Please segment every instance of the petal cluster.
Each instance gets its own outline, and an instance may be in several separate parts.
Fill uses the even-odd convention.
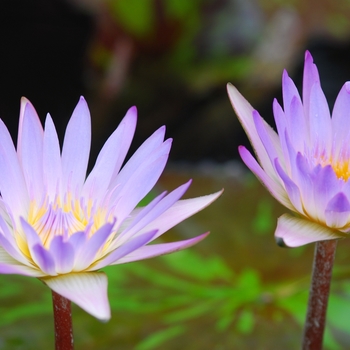
[[[207,206],[218,197],[221,193],[190,199],[180,200],[189,186],[190,181],[169,193],[163,192],[143,208],[137,205],[155,185],[165,167],[171,145],[171,139],[164,140],[165,128],[161,127],[146,140],[122,168],[124,161],[132,140],[136,126],[137,112],[135,107],[130,108],[123,120],[104,145],[90,174],[86,177],[91,141],[91,123],[89,110],[85,100],[81,98],[74,111],[67,127],[61,151],[57,134],[51,116],[47,114],[44,129],[32,104],[23,97],[21,104],[17,150],[6,127],[0,119],[0,274],[20,274],[39,278],[53,290],[71,300],[96,317],[105,320],[110,319],[110,310],[107,295],[107,276],[98,270],[108,265],[119,264],[148,258],[173,252],[191,246],[204,238],[208,233],[184,241],[147,245],[178,223]]]
[[[285,70],[282,77],[283,107],[275,99],[273,103],[273,112],[278,134],[271,128],[244,98],[233,85],[228,84],[228,94],[237,115],[252,143],[257,159],[243,146],[238,147],[241,157],[245,163],[278,201],[298,215],[283,214],[279,219],[275,234],[278,243],[293,247],[317,241],[345,237],[350,231],[350,128],[348,127],[350,119],[350,82],[346,82],[339,92],[331,115],[327,101],[321,87],[318,71],[311,55],[307,50],[305,57],[303,80],[302,99],[292,80]]]

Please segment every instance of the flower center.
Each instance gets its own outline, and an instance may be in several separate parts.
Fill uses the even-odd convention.
[[[27,221],[35,230],[41,239],[44,246],[48,248],[52,239],[59,234],[67,237],[67,238],[76,232],[83,231],[89,226],[89,235],[91,236],[106,220],[106,211],[102,208],[97,209],[92,200],[90,199],[86,201],[84,198],[74,199],[69,193],[63,201],[58,198],[51,202],[47,196],[42,203],[37,203],[35,200],[31,201]]]

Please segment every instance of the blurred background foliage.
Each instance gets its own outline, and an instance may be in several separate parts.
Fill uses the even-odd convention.
[[[310,50],[320,71],[322,84],[331,107],[342,84],[350,78],[350,2],[346,0],[110,0],[1,0],[0,6],[0,114],[15,139],[21,95],[32,101],[42,119],[50,112],[61,136],[79,96],[84,94],[90,106],[93,120],[93,140],[92,159],[131,105],[137,105],[139,112],[138,126],[132,151],[159,126],[167,124],[167,136],[175,138],[169,165],[156,190],[172,189],[190,178],[194,179],[188,197],[213,192],[225,186],[225,192],[221,199],[165,236],[168,241],[193,236],[209,229],[213,232],[204,242],[184,252],[143,262],[108,268],[109,292],[113,315],[109,323],[101,324],[78,308],[74,307],[74,324],[77,349],[237,349],[294,349],[299,347],[306,308],[313,250],[312,246],[287,250],[275,246],[273,236],[277,216],[285,212],[237,161],[237,146],[248,142],[231,108],[225,89],[227,81],[235,85],[272,125],[272,99],[279,96],[282,71],[286,68],[300,89],[304,51]],[[52,309],[49,290],[36,280],[17,276],[0,276],[0,349],[26,349],[51,348],[53,343]],[[350,330],[348,323],[350,293],[348,241],[344,240],[338,246],[325,341],[326,349],[350,349]]]
[[[237,156],[237,145],[246,141],[239,124],[233,116],[225,91],[225,84],[230,81],[235,84],[268,121],[272,119],[272,98],[280,96],[281,73],[285,67],[300,87],[304,51],[309,48],[320,70],[323,85],[331,105],[342,84],[350,75],[349,58],[350,54],[349,31],[350,1],[310,0],[190,0],[33,0],[27,3],[20,0],[3,0],[0,4],[0,77],[0,115],[15,135],[17,127],[19,100],[23,95],[32,101],[42,118],[51,112],[61,135],[80,94],[86,96],[92,111],[94,134],[92,157],[131,105],[137,105],[139,112],[139,125],[133,150],[160,125],[167,124],[168,136],[175,138],[171,159],[196,161],[209,158],[223,163]]]

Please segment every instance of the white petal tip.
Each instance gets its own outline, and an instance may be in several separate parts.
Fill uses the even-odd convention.
[[[24,105],[24,104],[29,103],[29,101],[26,97],[22,96],[20,102],[20,103]]]

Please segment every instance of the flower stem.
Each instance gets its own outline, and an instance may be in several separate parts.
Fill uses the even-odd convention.
[[[67,299],[63,297],[59,294],[53,291],[52,290],[53,304],[54,315],[55,337],[55,350],[73,350],[74,347],[73,342],[72,315],[71,317],[71,302]]]
[[[327,307],[331,281],[333,264],[336,248],[337,240],[328,240],[326,241],[320,241],[316,243],[314,257],[312,278],[309,297],[307,314],[304,329],[302,348],[304,350],[315,350],[322,349],[323,336],[325,325]]]

